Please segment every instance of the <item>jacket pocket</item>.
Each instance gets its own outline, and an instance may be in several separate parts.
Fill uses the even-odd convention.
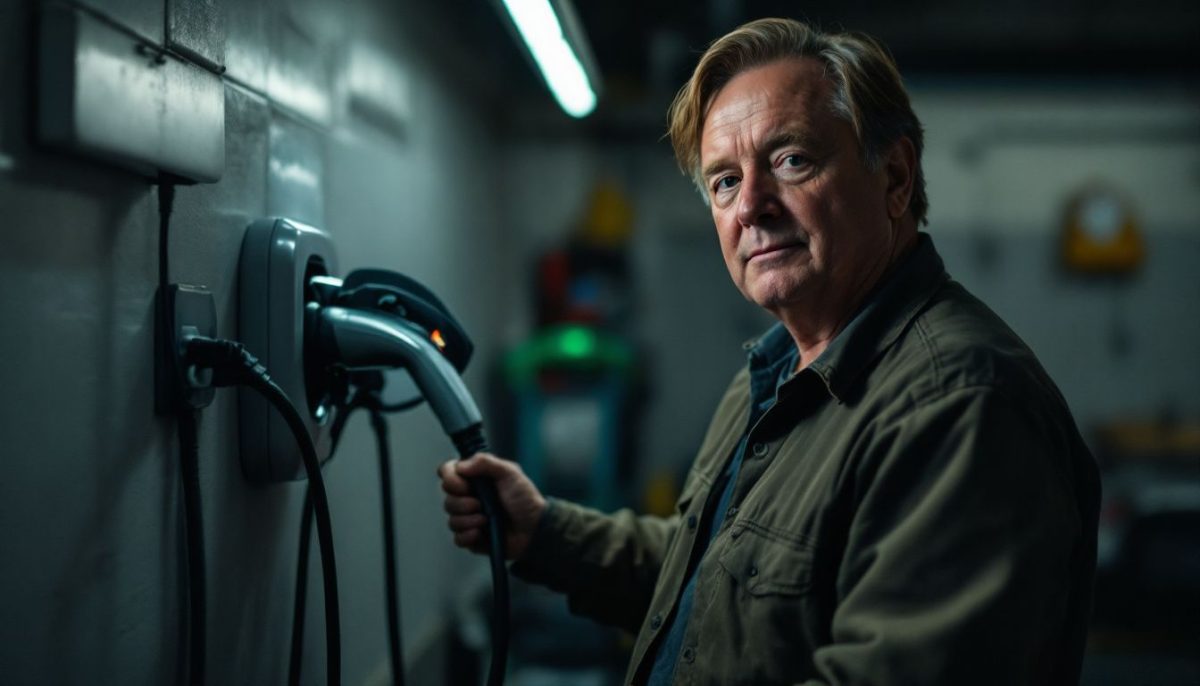
[[[799,683],[812,677],[812,642],[810,629],[817,590],[812,584],[813,550],[804,540],[791,538],[745,521],[738,521],[720,538],[721,551],[713,550],[717,561],[709,580],[706,602],[698,606],[703,615],[693,615],[698,637],[696,644],[706,648],[691,666],[695,683],[707,686],[752,686]]]
[[[792,596],[805,594],[810,590],[813,561],[813,551],[805,542],[777,535],[751,523],[741,522],[734,525],[730,532],[730,543],[719,556],[718,563],[728,573],[736,587],[753,596]]]

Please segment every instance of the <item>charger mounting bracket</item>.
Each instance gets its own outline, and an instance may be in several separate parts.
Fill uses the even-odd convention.
[[[284,218],[268,218],[251,222],[244,235],[239,264],[239,341],[264,364],[273,379],[301,410],[322,463],[332,454],[329,429],[336,405],[321,398],[313,399],[307,389],[304,350],[306,308],[320,295],[308,285],[314,277],[334,275],[336,264],[332,239],[324,230]],[[239,446],[243,471],[248,480],[260,484],[305,478],[302,455],[284,420],[254,390],[239,388]]]

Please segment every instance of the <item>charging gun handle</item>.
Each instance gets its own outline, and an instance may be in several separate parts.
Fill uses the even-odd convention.
[[[504,511],[501,506],[494,479],[483,477],[468,480],[488,520],[489,546],[494,598],[492,662],[487,683],[491,686],[498,686],[503,683],[508,649],[509,596],[504,539]],[[482,423],[476,423],[461,431],[456,432],[450,435],[462,460],[480,452],[487,452],[488,446],[482,428]]]
[[[502,522],[504,512],[493,480],[485,477],[477,477],[468,480],[475,494],[480,500],[485,513],[491,520],[493,517]],[[487,452],[488,444],[483,432],[481,423],[477,423],[461,431],[454,433],[451,437],[461,459],[465,459],[479,452]],[[503,537],[500,538],[500,547],[501,559],[506,559],[503,548]]]

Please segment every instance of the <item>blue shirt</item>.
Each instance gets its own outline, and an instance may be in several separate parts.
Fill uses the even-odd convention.
[[[676,612],[670,617],[655,656],[653,667],[648,679],[648,686],[667,686],[671,683],[692,607],[696,583],[695,569],[700,558],[719,530],[727,514],[728,506],[745,451],[750,432],[756,422],[776,401],[778,388],[796,371],[798,351],[790,335],[782,324],[777,324],[748,349],[751,391],[751,407],[747,423],[741,439],[731,456],[721,478],[723,485],[715,485],[711,493],[719,495],[714,506],[711,495],[702,521],[698,539],[706,542],[704,548],[698,548],[689,566],[688,579],[681,593]]]

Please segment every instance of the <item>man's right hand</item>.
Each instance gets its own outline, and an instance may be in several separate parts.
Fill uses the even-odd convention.
[[[519,558],[527,548],[540,519],[547,506],[546,500],[518,464],[487,453],[477,453],[468,459],[448,461],[439,466],[437,472],[445,495],[444,508],[449,516],[449,527],[454,533],[455,545],[479,553],[487,551],[486,517],[483,513],[481,503],[472,493],[468,479],[491,479],[495,484],[500,503],[506,517],[506,553],[509,560]]]

